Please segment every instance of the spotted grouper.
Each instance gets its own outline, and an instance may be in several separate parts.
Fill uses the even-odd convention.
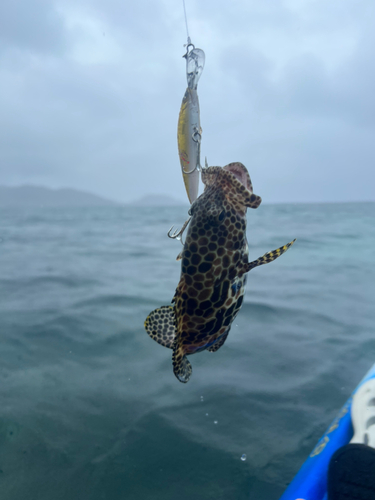
[[[181,277],[172,301],[173,306],[163,306],[150,313],[145,322],[145,328],[150,337],[160,344],[173,350],[172,360],[174,373],[178,380],[184,383],[188,382],[192,372],[192,367],[186,356],[205,350],[215,352],[225,343],[233,321],[241,308],[244,296],[247,274],[251,269],[275,260],[293,244],[295,240],[273,251],[267,253],[255,261],[249,262],[246,234],[246,216],[247,208],[257,208],[261,202],[261,198],[254,194],[249,174],[244,165],[240,163],[232,163],[224,167],[208,167],[202,170],[202,180],[205,185],[204,193],[192,204],[189,212],[191,218],[181,256]]]

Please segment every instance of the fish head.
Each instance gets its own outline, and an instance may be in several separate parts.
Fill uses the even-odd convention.
[[[202,181],[205,186],[204,194],[213,199],[224,200],[226,205],[230,205],[239,215],[245,216],[247,208],[257,208],[261,202],[261,198],[253,193],[253,188],[249,174],[245,166],[239,162],[235,162],[229,164],[224,167],[208,167],[202,170]]]

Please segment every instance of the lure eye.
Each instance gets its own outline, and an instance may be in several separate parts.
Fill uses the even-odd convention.
[[[225,215],[225,208],[219,215],[218,220],[221,221],[224,219]]]

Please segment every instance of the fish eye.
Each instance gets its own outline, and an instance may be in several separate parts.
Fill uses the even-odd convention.
[[[221,221],[224,219],[225,215],[225,208],[219,215],[218,220]]]

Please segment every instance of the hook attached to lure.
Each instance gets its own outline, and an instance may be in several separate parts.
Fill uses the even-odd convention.
[[[191,215],[185,222],[180,230],[176,230],[172,233],[174,226],[171,227],[167,234],[169,238],[174,239],[180,240],[183,246],[184,244],[182,240],[182,235],[184,231],[189,223],[191,219]]]
[[[199,181],[199,172],[202,168],[200,164],[200,151],[202,132],[200,124],[200,116],[199,103],[197,91],[197,85],[205,64],[205,56],[204,51],[194,46],[188,37],[187,51],[183,57],[186,59],[186,73],[188,86],[184,95],[179,115],[178,126],[178,150],[184,183],[190,203],[194,202],[198,195]]]

